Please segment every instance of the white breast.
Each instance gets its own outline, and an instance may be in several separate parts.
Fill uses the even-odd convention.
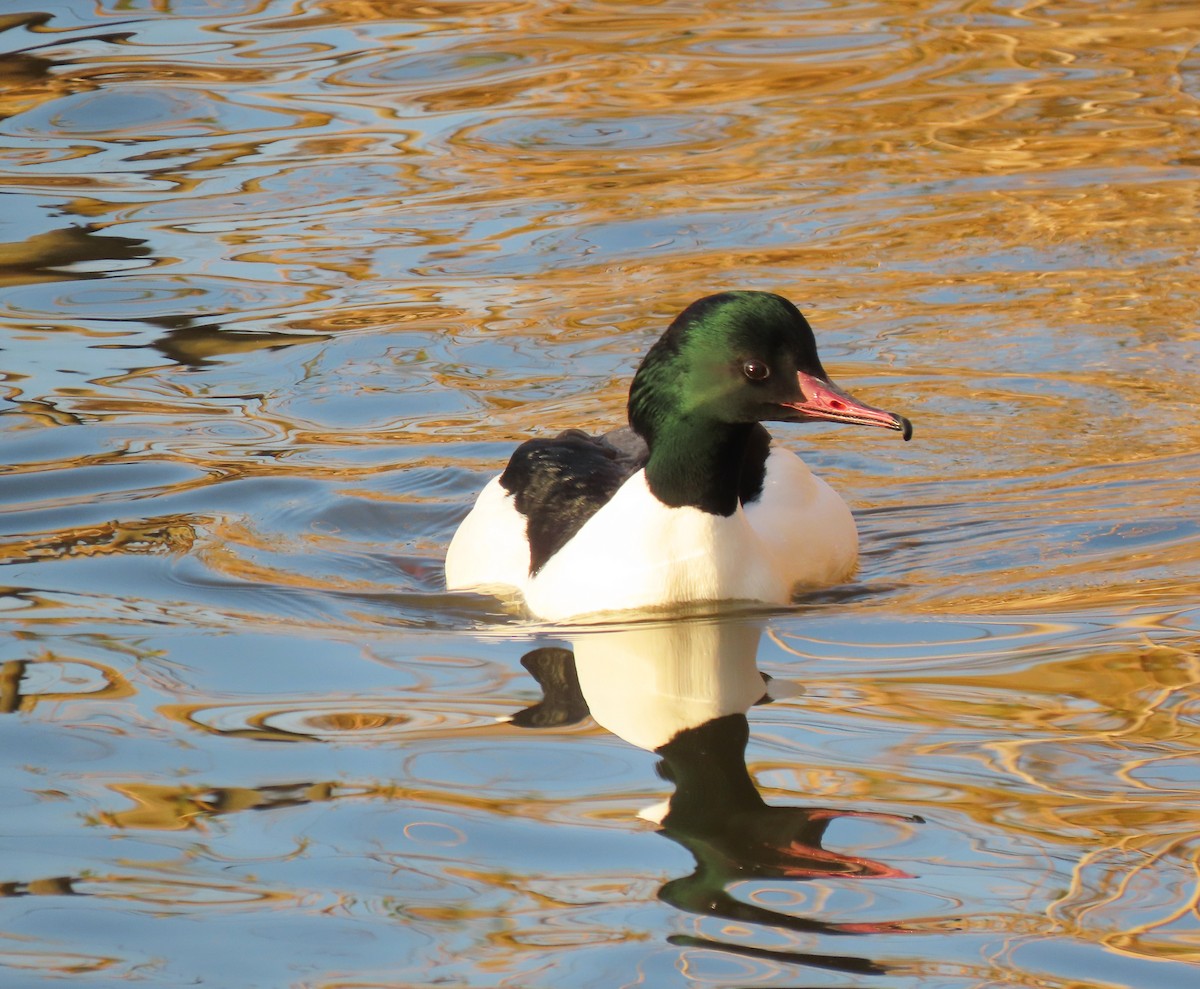
[[[664,505],[649,491],[643,470],[632,476],[527,585],[524,596],[532,613],[557,622],[591,613],[667,607],[683,603],[740,600],[785,603],[790,595],[790,583],[740,508],[731,517],[716,516],[691,507],[671,508]]]
[[[811,472],[800,458],[782,447],[773,446],[767,460],[766,478],[760,498],[744,507],[748,520],[789,580],[791,587],[824,587],[847,581],[855,571],[858,554],[857,528],[849,508],[833,488]]]
[[[522,594],[532,615],[549,621],[565,621],[599,613],[662,608],[702,602],[741,601],[787,604],[796,586],[829,586],[851,576],[857,559],[857,533],[851,513],[839,496],[789,451],[772,448],[761,498],[725,518],[690,508],[667,508],[650,492],[643,471],[636,472],[616,493],[533,578],[528,575],[530,555],[524,518],[516,509],[513,497],[493,478],[451,541],[445,562],[448,589],[515,590]]]

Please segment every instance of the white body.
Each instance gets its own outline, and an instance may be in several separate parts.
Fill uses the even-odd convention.
[[[857,561],[857,532],[850,511],[838,495],[789,451],[774,446],[769,454],[763,492],[758,500],[724,518],[692,508],[669,508],[649,491],[643,470],[634,474],[533,577],[529,576],[529,550],[523,518],[497,478],[489,483],[453,538],[445,560],[448,589],[518,590],[534,617],[560,622],[596,614],[724,601],[745,601],[786,604],[797,586],[828,586],[849,578]]]

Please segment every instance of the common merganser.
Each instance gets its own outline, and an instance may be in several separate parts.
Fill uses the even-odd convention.
[[[533,617],[562,622],[604,613],[668,609],[727,601],[787,604],[797,588],[828,586],[845,581],[856,569],[858,534],[847,504],[793,453],[775,444],[761,422],[829,421],[876,426],[899,431],[907,441],[913,430],[906,418],[862,403],[831,382],[820,362],[811,326],[794,305],[777,294],[737,290],[704,297],[685,308],[647,353],[633,379],[628,400],[629,427],[596,437],[573,429],[551,439],[532,439],[518,446],[503,473],[489,482],[454,535],[445,559],[448,589],[519,593]]]

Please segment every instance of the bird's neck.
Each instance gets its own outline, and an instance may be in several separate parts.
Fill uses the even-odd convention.
[[[729,424],[682,417],[660,425],[647,440],[651,449],[644,473],[651,492],[662,502],[671,507],[694,507],[711,514],[729,516],[736,511],[738,504],[757,497],[762,488],[770,436],[760,424]]]

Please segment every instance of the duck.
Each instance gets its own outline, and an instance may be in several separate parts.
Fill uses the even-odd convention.
[[[517,447],[503,471],[486,484],[449,543],[445,563],[447,590],[486,593],[518,600],[532,618],[552,622],[590,621],[628,613],[690,612],[728,603],[782,607],[798,592],[843,584],[857,569],[858,533],[848,504],[792,451],[776,442],[762,423],[830,422],[886,428],[911,439],[913,426],[905,417],[864,403],[831,381],[820,360],[812,327],[793,303],[773,292],[742,290],[709,294],[685,307],[650,348],[633,376],[628,399],[628,426],[597,436],[575,428],[553,437],[529,439]]]

